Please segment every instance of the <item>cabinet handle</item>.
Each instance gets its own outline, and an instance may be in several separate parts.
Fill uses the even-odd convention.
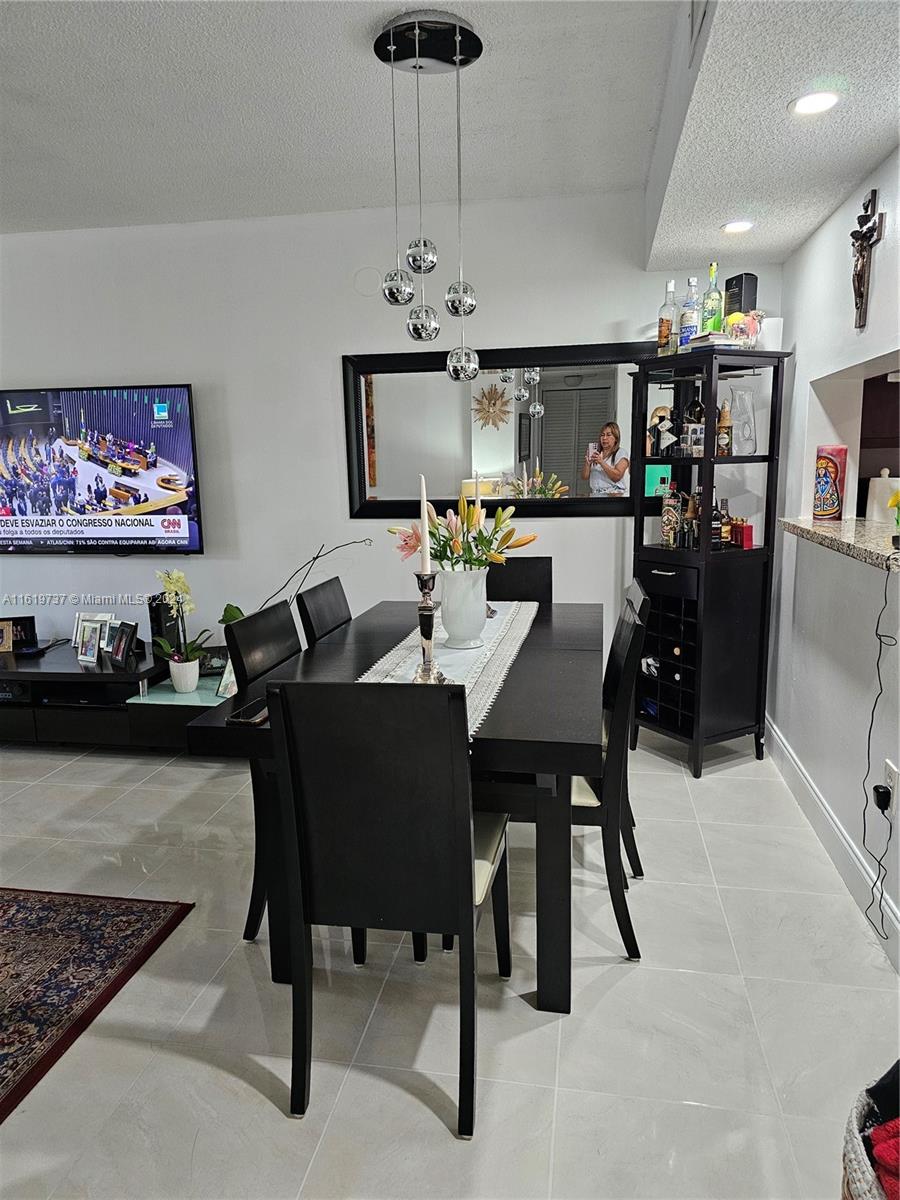
[[[651,574],[655,575],[664,576],[674,576],[678,573],[673,570],[671,571],[655,569],[651,569]]]

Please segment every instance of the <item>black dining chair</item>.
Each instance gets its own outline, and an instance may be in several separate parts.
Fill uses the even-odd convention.
[[[504,564],[491,564],[488,569],[487,580],[487,600],[492,601],[534,601],[544,604],[551,604],[553,599],[552,556],[532,556],[528,557],[509,557]]]
[[[309,647],[311,647],[322,638],[351,620],[351,614],[344,590],[339,577],[334,577],[297,594],[296,600],[302,627]]]
[[[302,647],[290,605],[286,600],[225,625],[224,634],[238,690],[242,691],[251,683],[301,651]],[[262,777],[266,769],[260,761],[251,759],[250,768],[254,802],[254,864],[250,898],[243,936],[244,940],[253,941],[258,935],[266,905],[266,857],[271,848],[267,846],[265,815],[262,810],[266,791]]]
[[[486,899],[491,895],[499,975],[507,979],[511,972],[505,813],[472,813],[465,690],[460,685],[420,689],[406,684],[285,683],[269,685],[268,702],[275,744],[290,932],[292,987],[292,1059],[290,1113],[302,1116],[309,1105],[313,1010],[312,924],[454,933],[459,937],[460,1041],[458,1133],[471,1138],[474,1129],[476,1062],[476,930]]]

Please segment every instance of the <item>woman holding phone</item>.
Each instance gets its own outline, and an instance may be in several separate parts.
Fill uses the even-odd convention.
[[[598,444],[590,443],[585,458],[581,479],[590,481],[590,497],[614,497],[627,496],[629,492],[629,460],[620,445],[621,437],[620,426],[615,422],[608,422],[602,427]]]

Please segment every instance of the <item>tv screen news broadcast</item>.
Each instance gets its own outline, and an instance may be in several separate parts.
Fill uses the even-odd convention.
[[[60,553],[83,552],[130,553],[202,553],[202,540],[190,385],[0,391],[0,552]]]

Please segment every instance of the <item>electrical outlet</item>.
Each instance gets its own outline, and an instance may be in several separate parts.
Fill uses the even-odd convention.
[[[895,765],[890,760],[884,759],[884,784],[891,789],[891,798],[889,812],[895,812],[898,800],[898,783],[900,783],[900,773]]]

